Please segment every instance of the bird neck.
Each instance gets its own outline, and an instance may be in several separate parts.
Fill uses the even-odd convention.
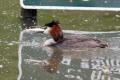
[[[63,41],[63,33],[60,27],[56,25],[55,24],[52,28],[52,31],[51,29],[50,34],[55,41],[55,42],[59,42]]]

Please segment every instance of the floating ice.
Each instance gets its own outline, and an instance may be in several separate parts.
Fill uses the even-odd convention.
[[[3,65],[0,65],[0,68],[3,68]]]
[[[67,78],[75,78],[75,76],[73,75],[63,75]]]

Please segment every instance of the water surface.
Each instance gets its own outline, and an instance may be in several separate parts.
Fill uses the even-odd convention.
[[[60,50],[59,48],[54,48],[46,47],[42,46],[45,40],[51,37],[43,34],[34,34],[26,32],[25,31],[21,32],[20,39],[22,41],[20,45],[19,46],[19,75],[18,80],[52,80],[50,79],[59,80],[102,80],[120,80],[120,36],[119,38],[120,34],[119,30],[118,32],[91,32],[77,31],[65,30],[65,35],[70,35],[75,33],[75,35],[78,34],[82,34],[86,35],[103,40],[109,43],[109,47],[105,49],[96,48],[94,49],[86,49],[74,52],[74,54],[71,50],[64,52],[64,50]]]
[[[79,56],[75,54],[76,55],[75,58],[72,57],[68,55],[55,54],[55,57],[59,55],[58,60],[56,60],[59,64],[57,68],[57,73],[49,73],[50,71],[43,66],[46,64],[44,64],[46,60],[52,59],[53,50],[51,51],[46,50],[46,48],[41,48],[41,42],[42,42],[47,39],[43,37],[47,36],[42,34],[40,38],[39,34],[34,34],[26,33],[25,32],[24,37],[22,42],[19,41],[20,29],[20,12],[21,6],[20,8],[19,0],[0,0],[0,80],[15,80],[19,79],[30,80],[30,79],[35,80],[44,80],[45,78],[50,79],[71,79],[78,79],[79,77],[85,79],[87,75],[88,74],[89,79],[91,79],[90,77],[93,73],[97,75],[98,75],[96,71],[102,71],[99,69],[94,69],[95,70],[92,74],[93,69],[91,68],[89,64],[92,63],[89,61],[95,56],[92,56],[90,52],[90,54],[82,55],[83,51]],[[115,12],[111,11],[77,11],[57,10],[38,10],[37,18],[38,24],[39,25],[43,25],[48,22],[52,20],[59,20],[61,24],[60,24],[63,30],[64,29],[69,30],[69,29],[73,30],[90,31],[119,31],[120,29],[120,12],[118,11]],[[102,56],[102,58],[98,57],[98,59],[102,60],[105,62],[105,59],[108,60],[108,62],[104,64],[106,64],[106,66],[109,62],[112,66],[111,59],[115,59],[113,61],[117,66],[112,67],[114,71],[114,74],[111,73],[109,77],[112,78],[119,80],[119,75],[118,77],[119,71],[119,59],[114,57],[119,57],[119,50],[120,50],[118,45],[119,37],[119,33],[114,33],[109,35],[105,34],[103,34],[105,35],[93,33],[95,34],[91,34],[88,36],[96,37],[104,40],[110,43],[110,48],[107,49],[107,52],[103,52],[106,50],[100,51],[101,52],[100,56]],[[21,51],[23,55],[21,60],[22,61],[21,68],[22,70],[19,71],[20,67],[20,65],[18,69],[18,62],[21,61],[17,59],[22,55],[17,53]],[[82,64],[87,64],[88,67],[81,67]],[[55,48],[54,51],[55,53],[59,53],[57,48],[57,52],[55,52]],[[72,32],[70,31],[66,31],[70,34]],[[23,46],[20,51],[20,49],[21,44]],[[92,71],[88,73],[87,73],[90,69]],[[31,57],[33,61],[31,63]],[[91,56],[86,56],[86,55],[90,55]],[[86,58],[89,59],[89,60],[86,60]],[[87,70],[86,73],[84,70]],[[93,54],[97,56],[97,54]],[[103,59],[105,57],[107,58]],[[22,65],[25,64],[24,66]],[[115,73],[116,70],[116,75]],[[41,39],[42,36],[42,40]]]

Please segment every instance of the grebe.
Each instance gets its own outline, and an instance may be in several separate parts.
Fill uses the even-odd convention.
[[[61,29],[58,21],[53,21],[49,23],[48,23],[41,27],[43,30],[44,28],[43,33],[45,33],[51,35],[52,39],[50,39],[46,41],[45,40],[44,46],[53,46],[64,49],[73,49],[77,50],[85,48],[98,48],[96,47],[103,48],[108,47],[108,44],[100,40],[86,36],[87,35],[73,35],[63,36],[63,33]]]

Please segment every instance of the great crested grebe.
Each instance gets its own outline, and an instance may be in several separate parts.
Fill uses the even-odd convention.
[[[41,27],[43,30],[44,28],[43,33],[45,33],[51,35],[52,39],[50,39],[46,41],[45,40],[44,46],[54,46],[59,48],[68,49],[73,49],[77,50],[85,48],[95,48],[99,47],[100,48],[104,48],[108,46],[108,44],[104,42],[94,38],[89,37],[85,35],[73,35],[63,36],[63,33],[59,25],[59,22],[57,21],[53,21],[49,23],[48,23]]]

